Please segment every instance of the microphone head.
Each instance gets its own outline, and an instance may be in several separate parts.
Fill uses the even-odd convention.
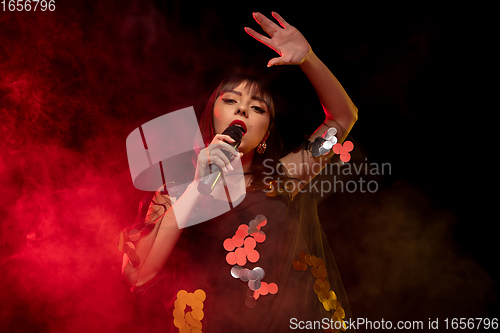
[[[241,143],[243,133],[241,128],[235,125],[232,125],[225,129],[222,134],[230,136],[234,141],[235,139],[234,147],[237,148]]]

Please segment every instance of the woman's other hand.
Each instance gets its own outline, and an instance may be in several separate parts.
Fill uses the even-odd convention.
[[[294,27],[288,23],[276,12],[272,12],[272,16],[278,21],[281,27],[276,24],[265,16],[257,12],[252,14],[256,21],[271,38],[266,37],[259,33],[248,27],[245,27],[245,30],[248,34],[277,52],[281,56],[271,59],[268,63],[268,67],[275,65],[300,65],[306,60],[308,55],[312,52],[310,45],[301,33]]]

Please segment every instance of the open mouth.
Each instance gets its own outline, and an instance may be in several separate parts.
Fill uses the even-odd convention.
[[[235,120],[231,122],[230,126],[234,126],[232,125],[239,127],[243,133],[244,135],[247,131],[247,128],[245,123],[243,121],[239,120]]]

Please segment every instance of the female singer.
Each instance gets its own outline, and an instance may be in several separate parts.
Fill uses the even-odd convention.
[[[270,60],[267,66],[299,65],[310,81],[323,105],[325,120],[300,150],[281,156],[282,146],[274,125],[275,115],[271,93],[259,79],[246,75],[231,76],[222,82],[209,99],[201,121],[202,134],[208,146],[199,153],[194,178],[179,197],[159,191],[152,198],[142,219],[122,233],[122,250],[131,249],[138,260],[132,264],[129,251],[123,255],[122,274],[135,292],[146,294],[152,290],[151,286],[163,281],[164,320],[173,332],[219,332],[234,331],[257,332],[281,332],[302,328],[330,331],[345,330],[351,314],[334,259],[317,215],[318,193],[302,190],[322,169],[314,166],[332,163],[333,152],[329,151],[319,156],[311,152],[312,143],[327,133],[341,144],[357,120],[357,109],[336,78],[315,54],[302,34],[278,14],[272,12],[279,25],[260,13],[252,13],[269,38],[249,28],[244,28],[248,34],[277,52],[279,56]],[[217,164],[229,183],[236,164],[242,167],[246,192],[245,198],[226,213],[205,222],[189,226],[191,217],[228,202],[222,191],[214,191],[210,196],[199,194],[198,185],[210,164]],[[232,124],[238,126],[244,134],[238,149],[233,148],[234,138],[221,133]]]

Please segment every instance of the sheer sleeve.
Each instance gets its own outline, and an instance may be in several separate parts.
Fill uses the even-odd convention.
[[[132,292],[142,292],[146,290],[160,279],[165,272],[164,269],[146,283],[138,286],[137,281],[143,264],[147,258],[154,242],[159,228],[161,224],[163,216],[175,201],[175,197],[171,197],[162,191],[163,185],[158,191],[153,194],[149,194],[143,199],[139,205],[138,214],[133,224],[125,228],[119,235],[118,250],[123,254],[122,271],[127,281],[132,287]]]
[[[335,156],[333,146],[340,142],[334,134],[342,130],[337,122],[323,122],[312,136],[303,143],[301,147],[284,156],[280,161],[287,171],[287,176],[295,182],[291,194],[292,198],[296,196],[305,187],[312,182],[315,177],[329,164],[338,162],[339,158],[332,158]],[[316,189],[313,186],[313,191]]]

